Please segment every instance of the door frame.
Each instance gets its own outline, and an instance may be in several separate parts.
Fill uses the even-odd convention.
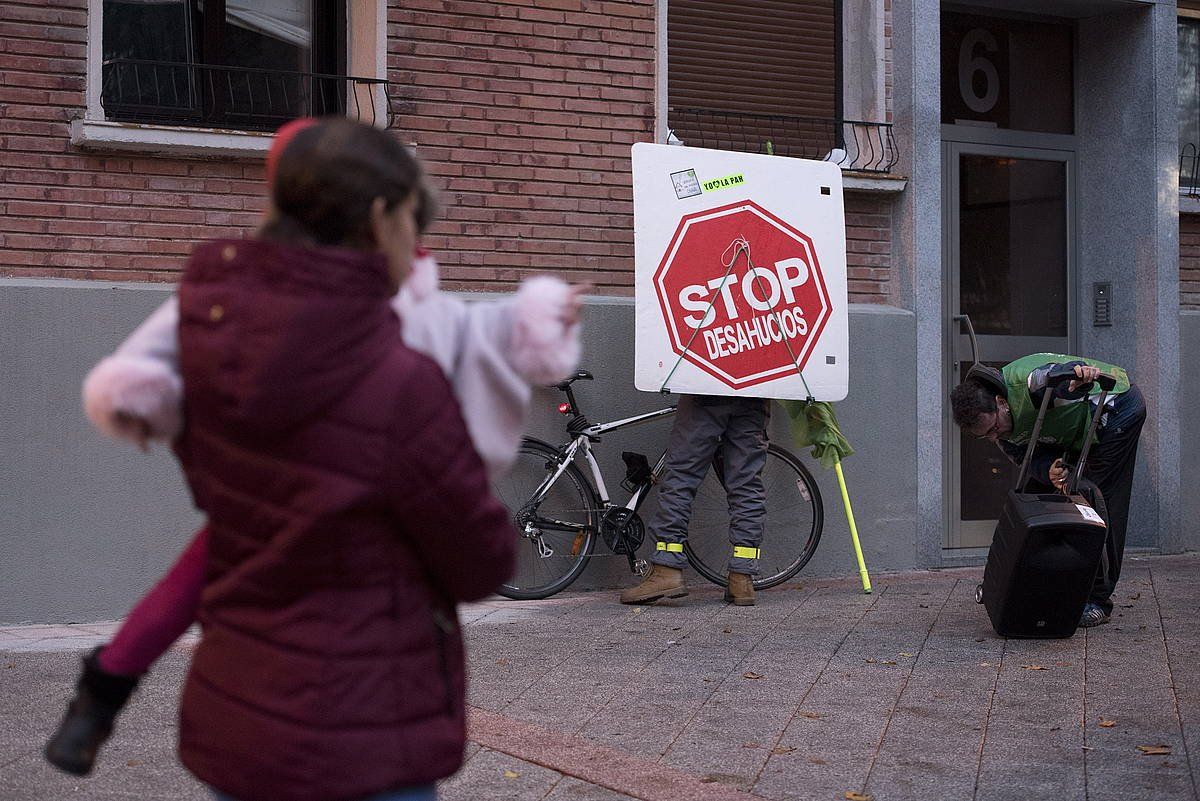
[[[959,202],[960,180],[958,161],[961,155],[1005,156],[1020,159],[1055,161],[1065,164],[1067,303],[1067,333],[1064,351],[1070,354],[1078,345],[1079,283],[1076,213],[1077,167],[1074,136],[1017,132],[960,125],[944,125],[941,148],[942,168],[942,243],[944,331],[940,366],[947,390],[958,383],[958,361],[971,361],[969,340],[961,325],[952,319],[958,312],[960,275],[959,248]],[[961,481],[959,432],[953,422],[949,403],[943,400],[944,474],[944,512],[946,522],[942,547],[954,555],[966,555],[978,545],[963,544],[965,529],[989,535],[995,521],[974,521],[966,526],[961,519],[960,485]]]

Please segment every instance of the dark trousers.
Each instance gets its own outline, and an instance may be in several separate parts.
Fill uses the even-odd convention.
[[[730,571],[754,575],[758,572],[757,560],[732,555],[732,546],[758,548],[763,541],[765,516],[765,493],[761,474],[765,463],[768,445],[766,430],[770,407],[768,400],[756,398],[697,396],[684,395],[679,398],[678,408],[667,446],[667,459],[658,490],[659,509],[649,522],[649,530],[658,543],[680,546],[687,540],[693,500],[711,465],[718,448],[722,449],[725,488],[728,502],[731,555],[728,563]],[[680,550],[655,550],[651,562],[678,569],[687,565],[686,556]]]
[[[1120,574],[1138,443],[1146,412],[1144,400],[1136,385],[1131,385],[1130,389],[1119,397],[1105,414],[1085,466],[1085,476],[1095,483],[1103,494],[1108,514],[1108,529],[1104,556],[1089,600],[1099,605],[1110,615],[1113,607],[1111,599]]]

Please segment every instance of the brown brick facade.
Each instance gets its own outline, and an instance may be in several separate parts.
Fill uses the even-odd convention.
[[[888,303],[892,242],[891,214],[893,202],[892,196],[861,192],[846,192],[845,197],[848,290],[851,302]]]
[[[452,289],[510,289],[523,275],[547,271],[590,282],[603,294],[631,294],[633,277],[632,210],[629,145],[653,139],[656,29],[654,0],[454,0],[392,0],[388,13],[388,66],[402,137],[415,144],[442,196],[445,210],[426,241],[443,263],[445,285]],[[69,121],[84,116],[87,0],[60,0],[51,8],[35,1],[0,4],[0,276],[172,281],[196,240],[245,234],[255,226],[264,207],[261,163],[256,159],[207,160],[81,152],[70,144]],[[846,194],[850,299],[860,302],[887,302],[891,246],[890,198],[862,193]]]
[[[1200,215],[1190,214],[1180,214],[1180,245],[1180,306],[1185,309],[1200,309]]]
[[[406,100],[398,123],[418,145],[418,151],[441,187],[446,207],[427,244],[440,257],[449,286],[510,286],[525,272],[552,271],[594,283],[602,292],[627,293],[632,283],[632,196],[630,180],[630,145],[653,139],[655,22],[653,1],[611,2],[568,0],[508,2],[407,0],[391,8],[389,76]]]
[[[242,161],[208,161],[82,153],[70,144],[69,122],[84,114],[87,0],[60,0],[53,5],[5,1],[0,6],[0,114],[0,275],[128,280],[173,280],[195,241],[211,237],[238,236],[256,224],[263,207],[260,164]]]

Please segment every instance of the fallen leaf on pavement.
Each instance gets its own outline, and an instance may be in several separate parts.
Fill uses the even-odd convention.
[[[1031,664],[1029,665],[1022,665],[1021,668],[1023,669],[1040,671],[1049,670],[1049,668],[1041,665],[1035,664]]]
[[[1140,592],[1128,596],[1129,600],[1139,600],[1140,598]]]
[[[864,663],[873,664],[877,661],[873,658],[868,658],[864,659]]]
[[[743,674],[744,678],[756,680],[764,678],[763,674],[759,674],[751,671]]]
[[[792,753],[798,750],[794,747],[779,746],[772,749],[771,753],[774,755],[784,755]]]
[[[810,719],[821,719],[821,715],[815,712],[801,711],[799,714],[803,717]]]
[[[916,654],[905,652],[900,652],[900,656],[908,658],[913,656]]]
[[[814,757],[810,757],[807,761],[811,764],[820,766],[821,765],[827,765],[828,763],[827,761],[820,758]]]
[[[1159,744],[1161,745],[1138,745],[1136,749],[1146,755],[1170,755],[1172,751],[1170,746]]]
[[[895,665],[898,663],[894,660],[880,660],[879,664],[888,665]]]
[[[510,664],[508,659],[501,658],[496,660],[496,664],[499,666],[507,666]]]
[[[847,791],[843,794],[846,801],[873,801],[873,796],[869,794],[859,793],[851,791]]]
[[[143,763],[139,760],[131,759],[127,761],[126,765],[130,767],[140,767]]]
[[[1103,728],[1111,728],[1116,725],[1116,721],[1102,718],[1099,722],[1099,726]]]
[[[511,770],[506,769],[503,773],[504,778],[509,779],[513,779],[518,778],[520,774]]]
[[[747,742],[743,744],[743,748],[753,749],[762,747],[760,743],[754,742]]]
[[[723,633],[730,634],[728,633],[732,633],[732,629],[730,628],[725,628],[724,630],[723,628]]]

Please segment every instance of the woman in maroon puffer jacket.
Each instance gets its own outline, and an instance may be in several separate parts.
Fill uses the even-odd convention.
[[[489,493],[482,463],[472,448],[450,387],[437,364],[403,345],[389,300],[407,273],[416,235],[415,213],[425,196],[418,165],[390,134],[347,120],[327,120],[299,132],[279,159],[273,215],[255,240],[211,242],[196,248],[180,285],[180,359],[188,424],[176,447],[197,504],[209,517],[209,565],[200,614],[202,633],[181,700],[180,755],[195,776],[237,801],[336,801],[372,798],[433,798],[432,783],[460,767],[464,743],[464,655],[454,604],[488,595],[511,571],[516,538],[503,508]]]

